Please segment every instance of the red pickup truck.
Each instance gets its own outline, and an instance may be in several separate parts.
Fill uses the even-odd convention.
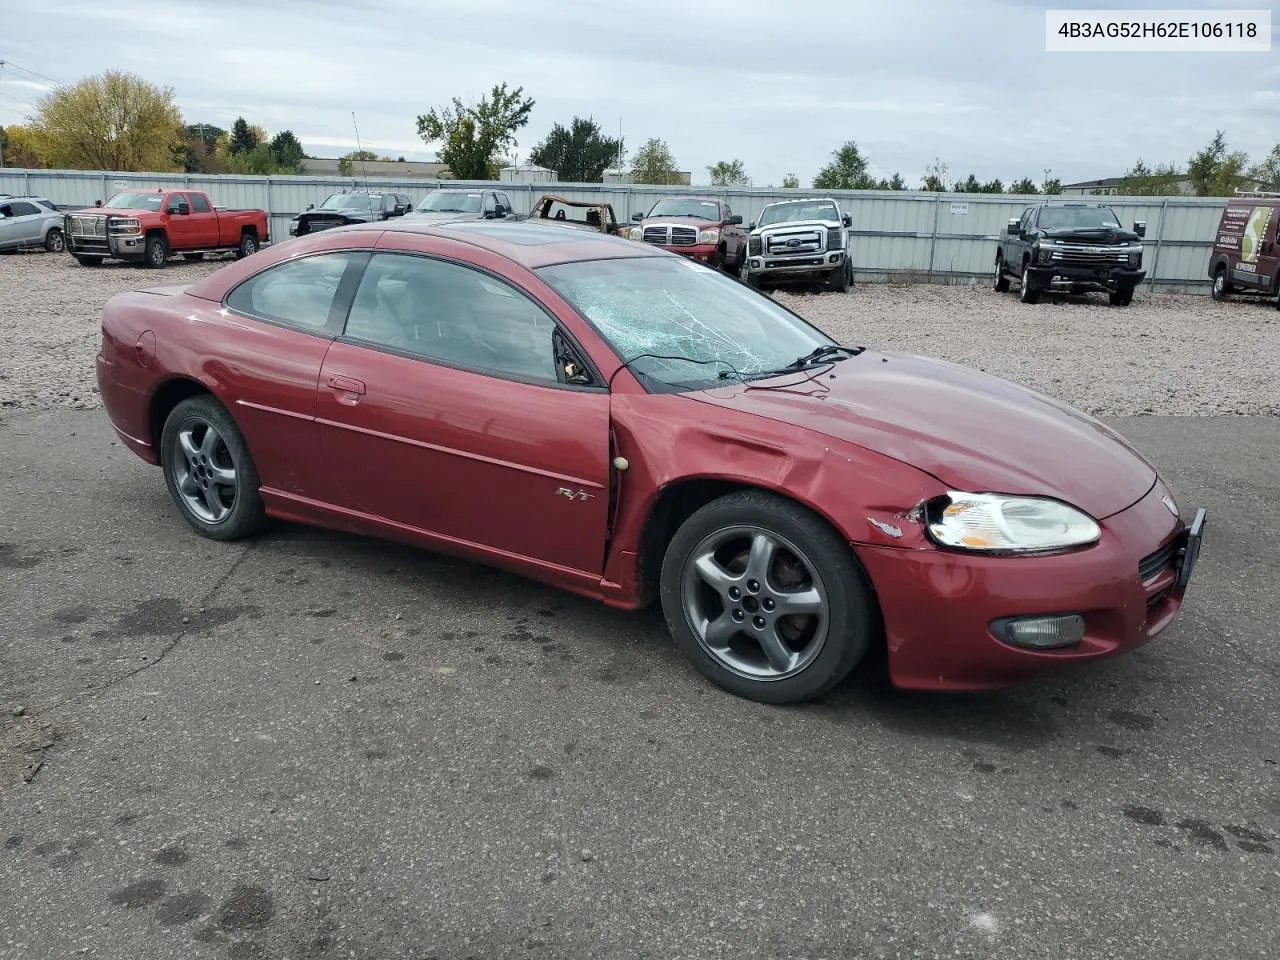
[[[185,259],[198,259],[206,253],[233,251],[238,259],[248,256],[270,242],[270,225],[267,211],[215,209],[206,193],[188,190],[120,191],[100,206],[67,212],[63,220],[67,251],[83,266],[97,266],[106,258],[140,262],[151,269],[163,268],[172,254],[182,254]]]

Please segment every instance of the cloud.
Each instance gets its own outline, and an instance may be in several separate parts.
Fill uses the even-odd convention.
[[[127,4],[63,0],[56,6],[23,5],[0,36],[0,57],[64,82],[115,67],[173,88],[187,119],[229,126],[239,114],[273,132],[292,128],[310,151],[352,149],[354,110],[364,146],[390,155],[421,156],[433,149],[416,137],[416,116],[457,96],[473,101],[499,81],[522,87],[537,101],[529,125],[516,135],[523,157],[554,123],[590,114],[612,135],[620,125],[630,150],[652,136],[667,140],[679,165],[701,179],[715,161],[739,157],[758,184],[777,183],[790,171],[808,181],[844,140],[855,139],[880,175],[900,172],[912,183],[937,156],[958,176],[1040,179],[1045,168],[1067,181],[1120,174],[1139,156],[1183,161],[1223,128],[1231,146],[1261,156],[1275,135],[1275,65],[1266,54],[1049,54],[1044,51],[1044,9],[1057,4],[1004,0],[924,0],[891,6],[867,0],[823,7],[821,16],[800,15],[772,0],[562,0],[537,5],[513,0],[366,0],[358,4],[335,0],[134,0]],[[19,122],[37,94],[6,72],[0,91],[0,122]]]

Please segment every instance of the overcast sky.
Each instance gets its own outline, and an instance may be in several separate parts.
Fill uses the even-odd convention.
[[[739,157],[757,185],[777,184],[790,171],[807,183],[842,141],[856,139],[878,176],[900,172],[913,187],[936,156],[948,165],[952,177],[1041,178],[1046,167],[1065,182],[1123,174],[1136,158],[1181,163],[1222,127],[1231,146],[1259,158],[1280,139],[1280,43],[1268,54],[1046,54],[1045,8],[1174,7],[1175,2],[1040,3],[1027,0],[913,0],[899,3],[754,0],[279,0],[0,0],[0,58],[9,61],[0,84],[0,123],[22,122],[50,80],[65,84],[110,68],[130,70],[157,84],[171,86],[187,121],[229,126],[239,114],[273,132],[292,128],[310,154],[333,157],[354,147],[353,110],[365,148],[425,160],[429,149],[416,135],[415,116],[454,97],[477,98],[499,81],[522,86],[536,102],[529,125],[518,133],[520,160],[555,122],[590,114],[611,134],[621,127],[630,150],[652,136],[667,140],[679,167],[705,183],[707,164]],[[1245,0],[1196,0],[1194,8],[1272,8],[1273,32],[1280,22],[1276,6]]]

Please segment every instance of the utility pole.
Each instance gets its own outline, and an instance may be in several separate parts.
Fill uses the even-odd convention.
[[[6,62],[0,58],[0,91],[2,91],[3,77],[3,73]],[[0,136],[0,168],[4,168],[3,143],[3,136]]]

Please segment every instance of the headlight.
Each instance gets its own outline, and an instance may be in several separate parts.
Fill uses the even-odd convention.
[[[1130,249],[1128,256],[1128,264],[1130,268],[1136,268],[1141,265],[1142,255],[1142,248],[1140,247]]]
[[[632,227],[629,232],[629,238],[634,241],[643,241],[643,227]]]
[[[949,491],[947,495],[931,501],[926,512],[927,529],[930,537],[940,545],[972,551],[996,553],[1020,553],[1043,552],[1090,544],[1099,539],[1101,531],[1095,520],[1080,511],[1056,500],[1042,498]]]
[[[754,255],[760,255],[762,252],[762,238],[758,235],[749,236],[748,245],[749,254]]]
[[[1037,262],[1046,263],[1050,263],[1055,251],[1055,246],[1051,244],[1038,245],[1032,248]]]
[[[718,242],[720,233],[718,228],[701,230],[698,235],[698,243],[703,244],[713,244]]]
[[[141,233],[141,225],[139,220],[131,218],[112,218],[108,224],[112,233],[123,235],[136,235]]]

